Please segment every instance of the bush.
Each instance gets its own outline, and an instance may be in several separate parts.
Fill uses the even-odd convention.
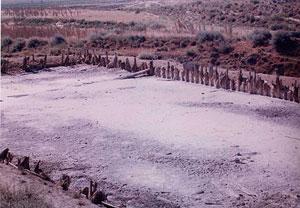
[[[188,39],[182,39],[184,40],[180,41],[180,46],[181,48],[185,48],[190,44],[190,40]]]
[[[141,23],[137,23],[132,21],[132,23],[131,21],[128,25],[130,28],[130,30],[135,31],[145,31],[147,29],[146,25],[145,25]]]
[[[132,43],[141,43],[145,42],[146,39],[145,36],[131,35],[133,36],[130,36],[128,37],[128,41]]]
[[[27,44],[27,47],[30,48],[36,48],[38,47],[47,45],[48,43],[47,41],[34,38],[32,39],[30,39]]]
[[[51,43],[51,45],[54,46],[63,44],[67,43],[64,37],[60,35],[56,35],[52,38]]]
[[[89,39],[91,40],[89,41],[93,44],[97,44],[95,45],[102,44],[105,39],[106,35],[106,33],[98,33],[100,34],[96,33],[98,34],[92,34]]]
[[[258,0],[251,0],[249,1],[253,4],[259,4],[261,2]]]
[[[273,24],[275,25],[271,25],[270,28],[270,29],[274,31],[281,30],[289,30],[290,29],[288,25],[284,24]]]
[[[19,52],[23,50],[25,48],[26,44],[25,40],[21,39],[17,39],[13,45],[12,48],[12,52]]]
[[[145,42],[146,40],[145,36],[133,35],[129,36],[127,38],[128,43],[132,46],[130,47],[140,47],[141,43]]]
[[[186,53],[186,55],[190,57],[194,57],[197,56],[196,52],[193,50],[187,50]]]
[[[219,46],[218,51],[219,52],[222,54],[227,54],[231,53],[234,49],[231,45],[227,44],[223,44]]]
[[[144,60],[154,60],[161,59],[161,56],[157,54],[153,53],[142,53],[140,54],[139,54],[138,58]]]
[[[74,46],[76,48],[83,48],[85,45],[86,41],[82,40],[80,40],[76,42],[75,41]]]
[[[295,52],[299,46],[299,43],[294,39],[300,36],[300,34],[296,32],[279,32],[275,34],[273,41],[273,46],[278,53],[285,55],[294,55]]]
[[[158,30],[166,28],[167,27],[163,25],[158,23],[151,23],[149,27],[153,30]]]
[[[253,33],[249,35],[249,39],[252,43],[253,47],[260,46],[268,45],[270,40],[271,40],[272,36],[272,34],[268,31],[254,31]]]
[[[13,40],[9,37],[4,37],[1,41],[1,48],[5,48],[10,46],[13,42]]]
[[[212,31],[210,32],[204,31],[206,32],[201,32],[197,34],[197,39],[199,43],[207,42],[220,41],[224,41],[224,39],[223,35],[219,32]]]

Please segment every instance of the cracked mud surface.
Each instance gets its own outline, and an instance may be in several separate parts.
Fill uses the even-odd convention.
[[[65,173],[72,176],[74,188],[80,188],[87,185],[89,178],[98,181],[101,188],[108,194],[110,200],[124,207],[282,207],[297,207],[300,201],[300,108],[298,104],[271,98],[241,93],[231,93],[209,87],[181,82],[166,82],[152,77],[126,80],[115,80],[123,72],[84,66],[78,66],[74,68],[56,68],[49,72],[11,77],[2,77],[1,116],[2,114],[0,148],[9,147],[12,152],[41,160],[54,179]]]

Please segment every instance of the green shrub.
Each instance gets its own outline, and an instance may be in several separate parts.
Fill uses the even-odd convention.
[[[218,51],[219,52],[222,54],[227,54],[231,53],[234,49],[231,45],[227,44],[223,44],[219,46]]]
[[[15,52],[19,52],[23,50],[25,48],[26,44],[25,40],[23,39],[17,39],[13,45],[12,47],[12,51],[13,53]]]
[[[138,43],[142,43],[145,42],[146,39],[145,36],[133,35],[131,36],[129,36],[128,39],[130,42]]]
[[[92,34],[89,39],[91,43],[96,45],[103,44],[103,42],[106,38],[106,33],[95,33],[97,34]]]
[[[270,26],[270,29],[274,31],[281,30],[289,30],[290,29],[288,25],[286,24],[274,24]]]
[[[249,1],[253,4],[259,4],[261,2],[258,0],[251,0]]]
[[[253,34],[248,35],[250,36],[248,37],[254,47],[259,46],[261,46],[268,45],[270,40],[271,40],[272,36],[272,34],[268,31],[263,31],[265,30],[257,31],[257,30],[252,33]]]
[[[190,40],[188,39],[184,39],[180,41],[180,46],[181,48],[185,48],[190,44]]]
[[[10,46],[11,44],[12,46],[13,40],[9,37],[3,37],[3,39],[1,41],[1,47],[2,49]]]
[[[65,44],[67,43],[67,42],[63,36],[59,35],[55,35],[52,39],[51,41],[51,45],[54,46]]]
[[[159,54],[151,53],[142,53],[140,54],[139,54],[138,58],[144,60],[154,60],[161,59],[161,56]]]
[[[127,37],[127,41],[131,46],[132,47],[140,47],[141,43],[145,42],[146,40],[145,36],[133,35]]]
[[[47,45],[48,43],[47,41],[35,38],[33,38],[29,40],[27,44],[27,47],[30,48],[36,48],[38,47]]]
[[[224,36],[219,32],[212,31],[208,32],[209,31],[203,31],[205,32],[201,32],[197,34],[197,39],[199,43],[208,42],[220,41],[224,41]]]
[[[299,42],[294,38],[298,38],[300,35],[300,33],[298,32],[282,32],[284,31],[276,33],[273,39],[273,46],[278,53],[285,55],[294,55],[298,47],[299,49]]]
[[[186,55],[190,57],[194,57],[197,56],[196,52],[193,50],[187,50],[186,53]]]

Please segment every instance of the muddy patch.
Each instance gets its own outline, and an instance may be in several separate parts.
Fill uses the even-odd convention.
[[[280,105],[274,106],[265,106],[257,107],[254,105],[249,104],[247,105],[236,104],[232,102],[180,102],[175,104],[183,107],[194,108],[213,108],[227,111],[228,112],[240,114],[250,116],[255,116],[261,119],[278,123],[285,125],[290,125],[299,126],[300,120],[300,112],[298,106],[292,106],[289,108]]]
[[[12,95],[6,97],[13,98],[19,98],[29,96],[29,94],[20,94],[16,95]]]

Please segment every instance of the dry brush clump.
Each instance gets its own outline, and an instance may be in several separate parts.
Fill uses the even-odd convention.
[[[272,43],[275,50],[279,53],[283,55],[287,55],[294,56],[299,55],[300,43],[300,32],[291,32],[281,31],[277,33],[276,33],[273,39]]]
[[[248,38],[249,38],[249,39],[252,43],[253,47],[261,46],[265,46],[269,44],[269,43],[272,38],[272,34],[268,31],[264,30],[260,30],[260,31],[257,30],[255,31],[251,34],[250,34]]]
[[[48,43],[48,41],[36,38],[31,38],[27,43],[27,48],[36,48],[47,45]]]
[[[196,38],[197,38],[198,43],[211,42],[220,41],[224,41],[225,39],[223,35],[219,32],[213,31],[203,31],[205,32],[200,32],[198,33]]]

